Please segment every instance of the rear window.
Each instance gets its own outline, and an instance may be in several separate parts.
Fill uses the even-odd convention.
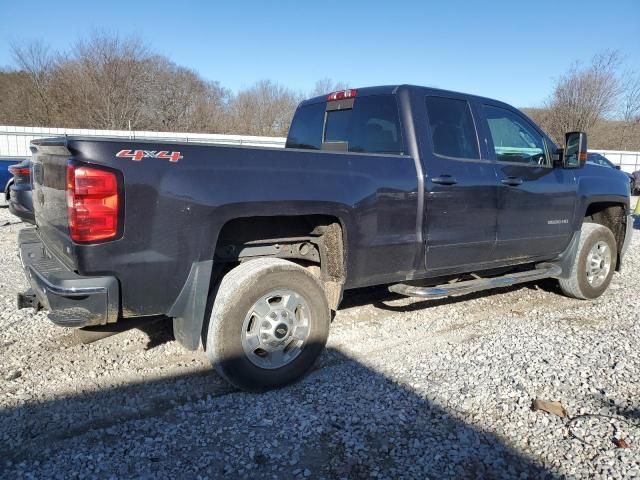
[[[468,159],[478,159],[479,155],[477,137],[469,105],[465,100],[441,97],[426,97],[427,111],[434,153],[449,157]]]
[[[366,97],[355,98],[353,108],[326,111],[327,103],[312,104],[299,108],[294,118],[287,143],[288,148],[299,148],[322,149],[324,144],[326,149],[339,150],[343,149],[350,152],[389,154],[403,154],[404,150],[397,105],[394,95],[378,95]],[[331,148],[342,144],[345,148]]]
[[[328,112],[327,113],[325,128],[325,135],[324,142],[348,142],[348,133],[351,121],[353,109],[347,109],[343,110],[336,110]]]
[[[325,134],[324,141],[328,143],[337,142],[346,142],[348,151],[353,152],[403,154],[403,148],[398,109],[395,96],[391,95],[377,95],[366,97],[356,98],[352,109],[328,111],[326,115]]]

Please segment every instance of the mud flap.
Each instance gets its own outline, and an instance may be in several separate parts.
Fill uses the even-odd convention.
[[[193,263],[188,277],[176,301],[168,312],[168,316],[173,317],[173,328],[175,339],[187,350],[197,350],[200,344],[201,335],[206,309],[213,264],[212,260]]]
[[[556,278],[561,278],[565,279],[569,278],[577,254],[580,237],[580,231],[576,231],[573,235],[568,245],[564,251],[558,258],[555,263],[558,263],[562,269],[562,273]]]

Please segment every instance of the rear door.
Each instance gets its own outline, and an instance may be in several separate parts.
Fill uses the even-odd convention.
[[[576,202],[576,181],[572,171],[553,167],[550,152],[551,144],[540,130],[515,109],[508,108],[502,104],[494,104],[487,101],[481,106],[484,136],[491,155],[496,161],[498,197],[497,245],[493,259],[497,260],[552,256],[560,252],[567,246],[573,232],[571,222]]]
[[[496,235],[497,188],[494,162],[487,157],[486,148],[480,143],[476,128],[476,108],[464,95],[448,94],[429,95],[423,100],[426,107],[427,134],[423,141],[423,155],[425,167],[425,218],[427,246],[426,267],[430,271],[467,270],[491,261]]]
[[[355,177],[347,192],[337,192],[334,186],[327,186],[327,190],[336,199],[341,197],[357,199],[353,210],[349,212],[358,228],[349,234],[349,276],[351,285],[370,285],[404,279],[407,273],[416,270],[416,253],[423,250],[416,233],[416,216],[418,209],[418,179],[415,160],[406,153],[403,130],[396,94],[369,94],[348,90],[350,97],[302,105],[295,114],[286,144],[287,148],[322,150],[343,158],[343,166],[337,173],[336,185],[342,185],[341,178]],[[358,166],[366,161],[367,173],[358,172]],[[375,186],[375,193],[370,189]]]

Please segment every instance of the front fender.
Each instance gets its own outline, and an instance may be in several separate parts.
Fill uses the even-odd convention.
[[[617,204],[623,206],[627,215],[630,211],[630,194],[629,183],[626,179],[625,175],[615,170],[589,165],[587,165],[579,170],[577,177],[577,189],[578,201],[576,206],[574,222],[574,230],[578,231],[590,206],[599,203],[606,203]]]

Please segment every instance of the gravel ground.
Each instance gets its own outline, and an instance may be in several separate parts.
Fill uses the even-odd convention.
[[[333,323],[329,347],[312,373],[295,385],[261,395],[236,392],[209,369],[203,352],[184,352],[173,339],[170,327],[163,322],[117,335],[90,345],[79,344],[71,331],[53,326],[42,313],[14,310],[15,294],[26,287],[16,254],[16,235],[21,226],[5,209],[0,214],[0,478],[123,478],[545,478],[640,478],[640,299],[640,234],[633,240],[623,274],[616,274],[608,292],[593,303],[561,297],[553,281],[432,302],[398,298],[379,288],[350,292]],[[568,413],[566,418],[531,409],[532,399],[560,401]]]

